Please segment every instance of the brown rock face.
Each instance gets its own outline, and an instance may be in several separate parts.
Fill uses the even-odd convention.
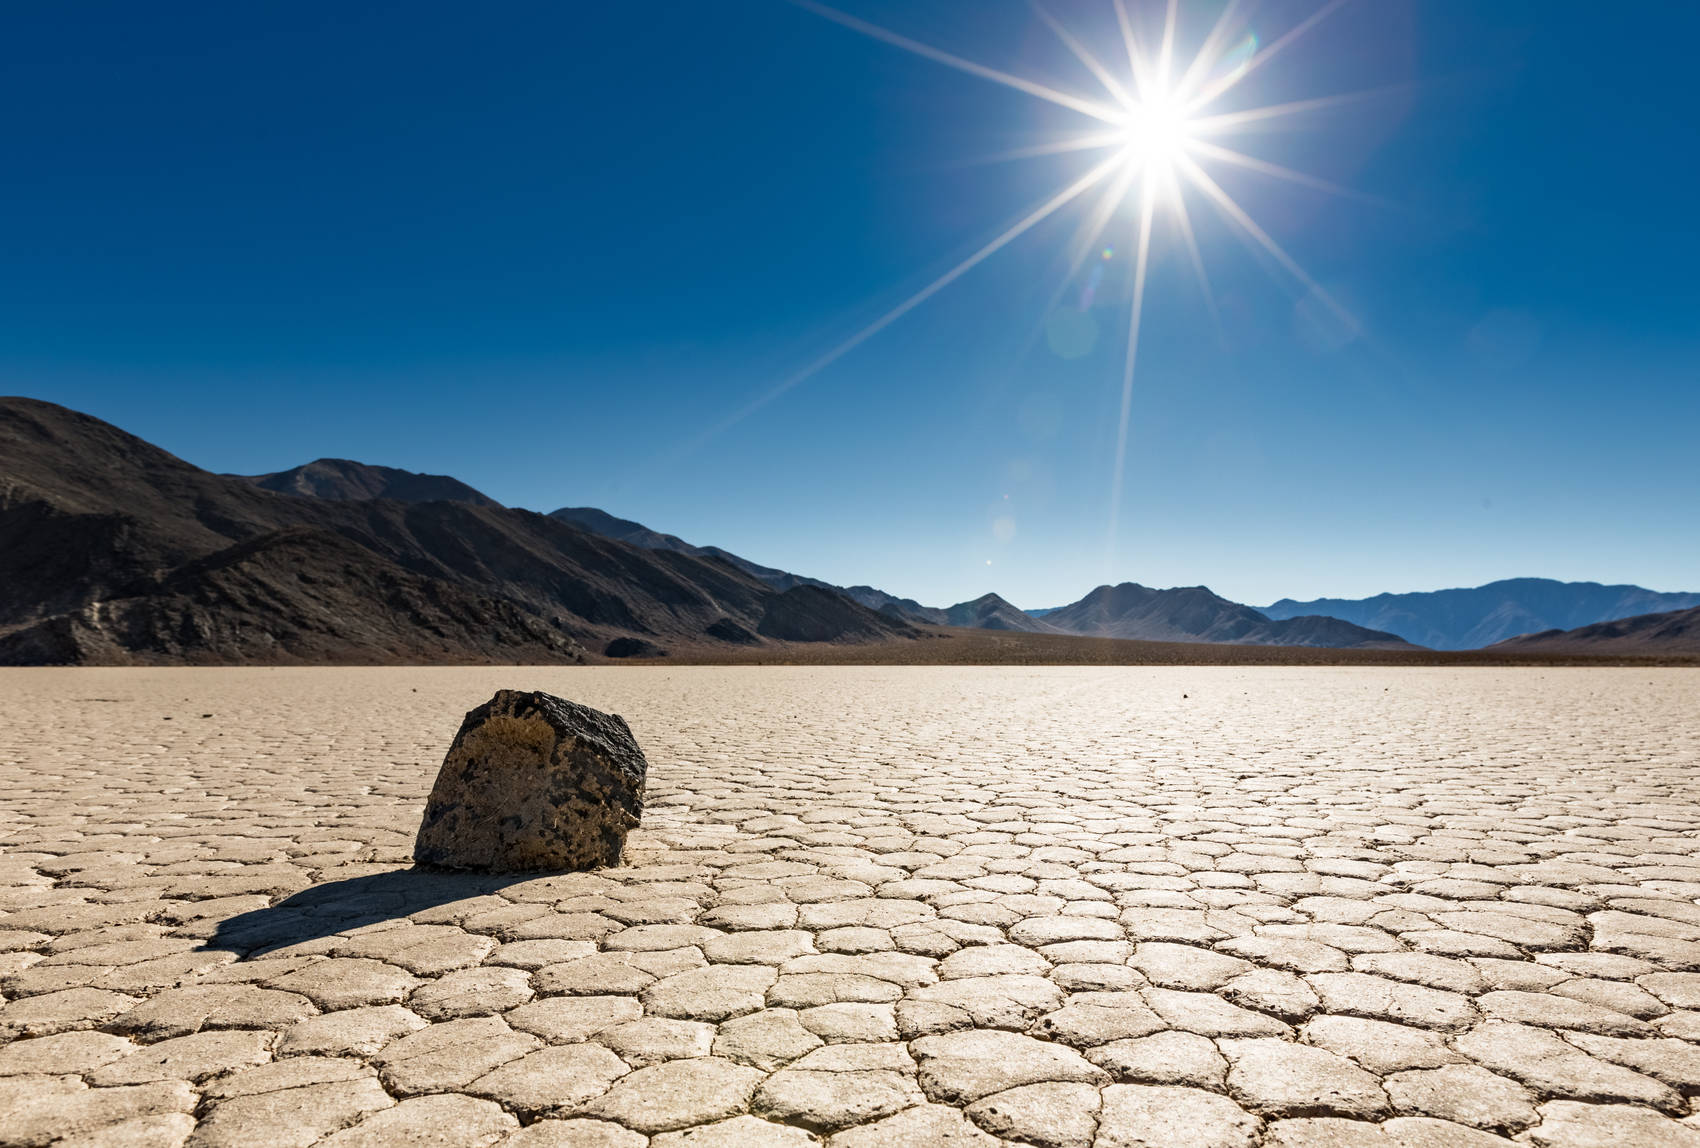
[[[432,789],[413,852],[420,865],[502,872],[590,869],[617,864],[628,831],[640,822],[647,763],[623,719],[543,693],[504,690],[466,716]]]

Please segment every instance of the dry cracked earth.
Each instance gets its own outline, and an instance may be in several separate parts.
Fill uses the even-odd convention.
[[[23,1145],[479,1145],[623,1148],[1029,1144],[1044,1148],[1700,1146],[1700,670],[595,668],[587,669],[0,670],[0,1141]],[[651,759],[648,811],[618,869],[523,879],[414,873],[407,865],[422,802],[462,714],[502,686],[546,689],[626,716]]]

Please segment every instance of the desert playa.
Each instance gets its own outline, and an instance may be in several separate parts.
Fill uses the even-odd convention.
[[[1018,667],[656,667],[451,669],[12,669],[0,671],[0,1141],[23,1145],[739,1145],[1321,1148],[1700,1144],[1700,732],[1700,672],[1690,668]],[[650,759],[648,807],[617,868],[539,877],[423,874],[409,860],[423,800],[462,713],[503,687],[547,690],[626,717]]]

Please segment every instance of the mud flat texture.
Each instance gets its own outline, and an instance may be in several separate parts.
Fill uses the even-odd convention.
[[[622,1148],[1036,1144],[1042,1148],[1700,1146],[1700,671],[1689,669],[598,667],[525,669],[49,669],[0,672],[0,1143],[34,1145],[580,1145]],[[464,712],[501,687],[546,690],[626,717],[650,761],[647,809],[621,866],[594,873],[517,878],[412,872],[408,861],[427,790]]]

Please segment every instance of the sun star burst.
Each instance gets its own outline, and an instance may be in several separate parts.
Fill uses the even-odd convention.
[[[1030,0],[1033,11],[1100,86],[1102,94],[1084,96],[966,59],[812,0],[788,0],[792,4],[872,39],[1080,114],[1092,122],[1089,130],[1009,154],[1008,159],[1099,151],[1098,162],[1002,230],[966,258],[706,432],[698,441],[712,437],[816,374],[917,307],[1044,220],[1097,191],[1096,203],[1086,211],[1070,246],[1070,279],[1092,254],[1125,204],[1134,215],[1132,292],[1121,378],[1119,419],[1111,486],[1107,555],[1113,560],[1125,466],[1135,373],[1155,222],[1159,209],[1171,219],[1212,316],[1215,304],[1188,208],[1189,194],[1209,205],[1248,246],[1262,252],[1354,333],[1358,322],[1210,175],[1209,166],[1224,165],[1326,192],[1351,195],[1346,189],[1225,146],[1220,138],[1264,128],[1277,120],[1371,95],[1361,92],[1251,108],[1224,108],[1223,101],[1247,77],[1289,48],[1349,0],[1326,0],[1303,21],[1265,46],[1248,31],[1243,0],[1229,0],[1191,58],[1179,67],[1175,58],[1179,0],[1152,0],[1148,8],[1130,8],[1129,0],[1109,0],[1121,37],[1116,64],[1107,64],[1036,0]],[[1160,32],[1136,24],[1135,14],[1150,16]]]

